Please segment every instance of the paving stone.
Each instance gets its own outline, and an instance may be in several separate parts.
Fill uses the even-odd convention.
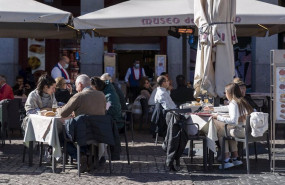
[[[122,138],[122,153],[120,161],[112,161],[112,176],[109,175],[109,165],[107,160],[105,165],[90,172],[82,174],[80,178],[77,177],[77,169],[76,162],[72,165],[66,165],[66,171],[62,173],[62,164],[57,164],[57,173],[52,173],[51,165],[46,163],[39,167],[38,151],[34,151],[34,165],[31,167],[28,166],[28,157],[26,154],[26,161],[22,164],[22,158],[23,148],[21,139],[12,140],[12,144],[6,144],[5,147],[0,148],[0,184],[10,184],[14,185],[23,184],[58,184],[62,185],[67,184],[77,184],[81,185],[92,184],[106,185],[115,184],[152,184],[158,185],[173,184],[177,185],[182,184],[203,184],[207,185],[212,184],[242,184],[261,184],[280,185],[285,183],[285,173],[277,173],[273,174],[269,170],[268,156],[265,150],[258,155],[258,162],[256,163],[253,155],[250,156],[251,172],[253,174],[246,175],[246,165],[235,167],[222,171],[218,169],[219,163],[215,162],[213,169],[205,172],[203,170],[203,163],[202,156],[194,156],[194,161],[191,165],[191,160],[185,155],[180,159],[181,165],[181,170],[177,173],[167,172],[165,168],[165,152],[161,149],[161,144],[154,146],[153,138],[147,133],[139,133],[135,131],[134,139],[135,141],[134,146],[129,145],[131,164],[128,166],[126,153],[124,145],[124,141]],[[284,152],[284,143],[281,143],[279,150]],[[281,158],[277,164],[285,163],[285,158]],[[199,144],[194,147],[201,147]],[[263,145],[257,147],[263,147]],[[130,140],[130,132],[129,137]]]

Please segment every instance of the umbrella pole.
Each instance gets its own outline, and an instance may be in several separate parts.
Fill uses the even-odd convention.
[[[186,33],[182,33],[182,72],[185,77],[185,78],[188,82],[187,67],[187,37]]]

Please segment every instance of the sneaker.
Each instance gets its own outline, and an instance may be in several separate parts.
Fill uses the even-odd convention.
[[[243,163],[240,159],[240,157],[235,158],[237,159],[232,159],[232,164],[233,162],[234,166],[237,166],[243,164]]]
[[[234,165],[230,159],[228,162],[224,162],[224,169],[226,169],[234,166]],[[219,167],[219,169],[222,169],[222,163]]]

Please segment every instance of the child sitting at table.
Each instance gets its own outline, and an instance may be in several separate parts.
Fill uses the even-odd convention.
[[[215,124],[217,128],[218,135],[220,146],[222,146],[223,137],[225,136],[224,125],[225,124],[220,124],[221,122],[233,125],[228,127],[228,132],[231,136],[240,138],[244,138],[245,136],[244,129],[240,127],[238,127],[238,125],[242,125],[244,124],[246,119],[246,115],[251,113],[253,110],[252,108],[242,96],[240,89],[238,85],[234,83],[229,83],[225,88],[225,92],[226,96],[229,101],[228,110],[229,108],[229,117],[216,114],[213,114],[213,118],[216,119]],[[233,140],[230,140],[225,142],[225,151],[224,168],[228,168],[242,164],[242,162],[238,156],[237,147],[237,142]],[[230,147],[232,154],[230,159],[229,147]],[[220,165],[219,168],[222,169],[222,165]]]

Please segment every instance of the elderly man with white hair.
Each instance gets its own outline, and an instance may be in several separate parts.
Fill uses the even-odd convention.
[[[72,96],[65,106],[62,107],[57,110],[59,115],[64,118],[69,117],[74,111],[74,116],[78,116],[83,114],[88,115],[105,115],[106,109],[106,101],[105,96],[102,92],[95,90],[90,87],[91,83],[90,79],[87,75],[83,74],[79,76],[78,76],[75,83],[77,92],[73,97]],[[76,155],[77,151],[73,144],[67,147],[67,153],[74,158],[78,157]],[[82,155],[81,161],[81,165],[83,170],[87,168],[87,159],[85,155]],[[83,153],[85,152],[81,150]]]

